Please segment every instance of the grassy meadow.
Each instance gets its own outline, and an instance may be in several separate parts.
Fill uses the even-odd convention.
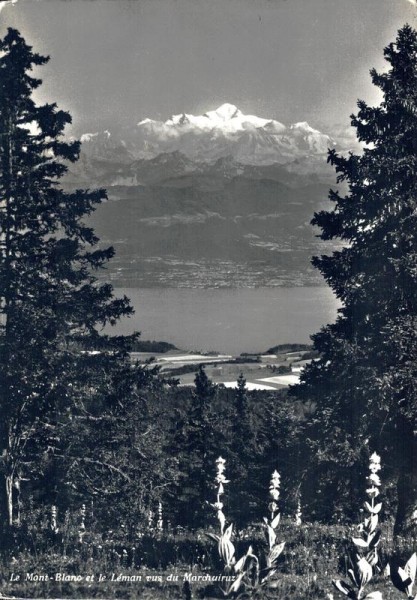
[[[217,580],[224,573],[216,545],[203,530],[192,533],[178,530],[169,532],[149,532],[127,544],[118,541],[118,535],[103,541],[102,536],[86,533],[80,542],[75,531],[64,539],[61,533],[52,534],[48,531],[32,536],[32,548],[19,548],[18,538],[14,550],[4,557],[1,566],[1,598],[137,598],[162,599],[213,598],[224,597]],[[239,592],[238,597],[279,598],[290,600],[315,600],[343,597],[332,585],[332,579],[348,579],[350,538],[355,534],[356,527],[342,525],[304,524],[297,525],[285,518],[279,526],[279,540],[287,542],[279,560],[278,569],[268,586],[254,593]],[[266,543],[262,523],[252,528],[237,532],[233,538],[237,556],[241,556],[251,544],[255,552],[261,552]],[[386,600],[401,598],[400,592],[394,588],[384,568],[368,586],[367,593],[378,589]],[[385,566],[393,550],[392,528],[390,523],[383,523],[380,553],[381,567]],[[415,546],[415,541],[405,539],[399,549],[405,561]]]

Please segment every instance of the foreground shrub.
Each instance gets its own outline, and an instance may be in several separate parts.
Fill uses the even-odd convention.
[[[280,477],[277,471],[273,473],[270,483],[269,493],[270,501],[268,506],[271,515],[270,520],[264,518],[268,548],[267,552],[263,556],[259,553],[255,554],[251,544],[246,552],[238,561],[235,557],[236,550],[232,541],[233,523],[226,527],[226,518],[223,511],[222,497],[224,493],[224,485],[229,482],[225,477],[225,460],[220,457],[216,460],[217,472],[216,476],[217,494],[216,503],[212,505],[216,511],[220,529],[220,535],[210,533],[206,534],[218,543],[218,552],[224,566],[224,580],[220,589],[225,597],[239,593],[244,591],[253,594],[257,592],[263,587],[270,583],[277,569],[277,561],[285,546],[285,542],[277,543],[276,529],[280,520],[280,515],[277,502],[280,494]]]
[[[370,472],[367,479],[369,487],[366,491],[369,500],[365,501],[364,506],[368,514],[358,528],[356,536],[352,537],[353,548],[349,556],[350,567],[348,573],[352,585],[342,580],[333,580],[334,587],[351,600],[361,600],[365,587],[372,579],[379,560],[377,548],[381,538],[381,530],[377,529],[378,523],[378,515],[382,507],[382,503],[374,503],[379,494],[380,480],[377,474],[380,469],[380,458],[375,452],[370,458],[369,468]],[[382,600],[380,591],[375,591],[368,594],[364,599],[371,600]]]

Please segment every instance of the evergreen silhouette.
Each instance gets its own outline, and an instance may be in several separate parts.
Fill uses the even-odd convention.
[[[259,453],[256,448],[255,431],[250,412],[245,378],[241,372],[237,380],[234,411],[231,428],[231,441],[230,445],[231,463],[229,470],[234,492],[231,507],[234,519],[238,525],[247,525],[256,514],[257,501],[256,492],[258,491],[255,481],[257,481],[257,459],[259,459]]]
[[[417,32],[407,24],[398,33],[396,41],[385,48],[384,55],[390,69],[382,74],[371,70],[372,81],[382,92],[384,98],[378,107],[370,107],[363,101],[358,102],[358,114],[352,116],[352,125],[356,128],[358,139],[366,145],[362,154],[345,156],[329,151],[328,161],[335,167],[342,189],[330,191],[333,210],[316,213],[312,223],[320,227],[322,240],[339,240],[345,245],[330,256],[314,257],[313,262],[343,305],[334,324],[328,325],[313,337],[315,347],[322,357],[306,368],[300,385],[292,389],[292,393],[305,400],[315,401],[317,408],[309,429],[317,471],[327,487],[333,486],[336,498],[341,492],[334,487],[350,481],[350,486],[345,486],[346,499],[352,503],[352,491],[359,486],[352,477],[356,471],[353,467],[374,450],[381,454],[385,467],[384,478],[395,473],[398,478],[398,509],[395,529],[398,534],[414,527],[417,504],[417,173]]]
[[[222,451],[223,446],[219,439],[218,425],[220,416],[215,414],[214,402],[216,395],[216,387],[208,377],[204,369],[204,365],[200,365],[195,377],[194,386],[186,411],[177,417],[177,425],[171,449],[178,456],[180,476],[176,496],[178,507],[178,520],[180,524],[195,527],[201,527],[208,515],[207,502],[211,500],[214,489],[213,485],[215,470],[215,460]]]
[[[75,161],[79,156],[80,142],[67,142],[63,137],[64,127],[71,122],[70,115],[53,104],[36,105],[31,95],[42,82],[29,74],[33,68],[43,66],[49,59],[33,52],[16,29],[10,29],[0,43],[0,373],[0,451],[2,464],[0,471],[0,516],[4,528],[20,522],[20,489],[23,480],[27,486],[36,476],[35,471],[41,463],[40,457],[54,452],[59,441],[56,432],[57,422],[85,409],[85,402],[102,405],[120,363],[127,363],[130,338],[112,337],[102,332],[102,328],[133,312],[127,298],[115,299],[111,285],[99,283],[94,273],[106,264],[113,255],[113,248],[101,249],[92,229],[82,222],[106,196],[104,190],[79,190],[64,192],[58,182],[68,169],[63,161]]]

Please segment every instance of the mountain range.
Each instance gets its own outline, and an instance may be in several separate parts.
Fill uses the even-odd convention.
[[[334,182],[334,173],[326,161],[328,147],[346,151],[336,140],[302,122],[287,126],[275,120],[244,114],[233,104],[225,104],[198,117],[185,113],[172,116],[164,122],[145,119],[121,135],[108,131],[83,134],[80,161],[70,165],[64,182],[67,187],[106,187],[109,199],[90,219],[103,243],[115,245],[117,253],[109,272],[116,285],[125,286],[220,287],[302,285],[319,283],[320,279],[310,266],[311,255],[329,250],[317,237],[309,223],[315,210],[326,207],[328,189]]]

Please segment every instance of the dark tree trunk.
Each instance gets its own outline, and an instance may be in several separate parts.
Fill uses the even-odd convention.
[[[14,511],[13,508],[13,478],[9,475],[3,474],[0,481],[0,519],[1,517],[0,529],[4,531],[9,529],[13,524]]]
[[[396,518],[394,528],[394,537],[408,535],[413,532],[417,532],[417,465],[415,465],[413,470],[407,470],[402,468],[397,484],[398,494],[398,504]]]
[[[398,500],[397,513],[394,528],[394,537],[408,535],[411,533],[417,533],[417,432],[414,432],[410,423],[403,423],[401,429],[401,444],[399,460],[399,464],[400,470],[397,484]]]

